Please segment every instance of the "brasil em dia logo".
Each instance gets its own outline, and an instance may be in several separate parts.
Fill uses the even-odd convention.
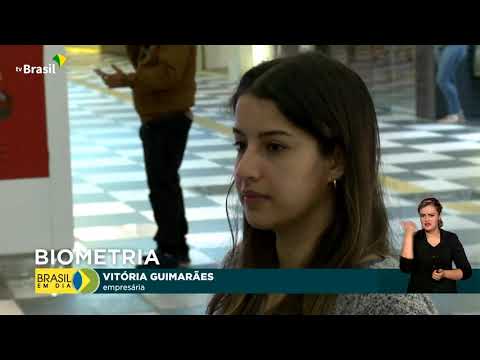
[[[67,59],[64,55],[60,54],[56,54],[53,58],[52,60],[56,62],[61,68],[67,60]]]
[[[95,292],[98,288],[100,283],[100,279],[98,273],[93,269],[86,268],[82,269],[63,268],[59,269],[47,268],[37,268],[35,271],[35,293],[40,294],[68,294],[91,293]]]

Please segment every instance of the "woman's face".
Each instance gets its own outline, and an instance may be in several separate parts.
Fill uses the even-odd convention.
[[[242,95],[239,100],[236,107],[234,133],[238,153],[235,166],[235,182],[248,223],[255,228],[266,230],[273,230],[293,223],[325,208],[322,204],[333,192],[329,184],[333,179],[332,160],[322,155],[316,139],[287,120],[272,101],[260,99],[250,95]]]
[[[429,205],[422,208],[419,213],[422,227],[425,231],[430,232],[435,230],[440,227],[439,226],[439,214],[436,208],[432,205]]]

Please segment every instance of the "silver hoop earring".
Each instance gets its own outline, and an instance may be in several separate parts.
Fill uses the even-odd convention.
[[[337,180],[335,178],[333,181],[334,188],[336,188],[336,184]]]

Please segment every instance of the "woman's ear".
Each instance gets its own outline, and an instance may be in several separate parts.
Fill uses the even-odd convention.
[[[339,145],[336,145],[330,159],[330,175],[331,181],[340,179],[344,174],[345,170],[345,154],[344,152]]]

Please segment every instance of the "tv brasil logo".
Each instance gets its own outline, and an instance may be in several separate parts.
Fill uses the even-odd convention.
[[[52,59],[53,60],[56,64],[51,64],[47,66],[34,66],[26,64],[20,67],[16,65],[16,71],[25,74],[56,74],[56,65],[57,64],[60,68],[64,65],[67,59],[64,55],[60,54],[56,54]]]
[[[40,294],[68,294],[91,293],[95,292],[98,288],[100,283],[100,279],[97,272],[93,269],[84,269],[62,268],[58,269],[46,268],[37,268],[35,271],[35,293]]]

